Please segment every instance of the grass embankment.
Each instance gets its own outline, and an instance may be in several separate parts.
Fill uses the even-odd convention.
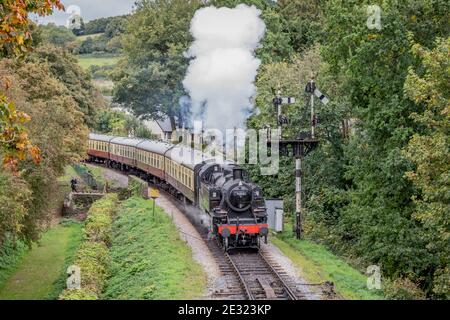
[[[343,260],[333,254],[323,246],[307,240],[298,240],[293,237],[292,233],[288,232],[283,233],[271,238],[272,243],[278,247],[285,255],[289,257],[292,261],[301,271],[304,278],[311,283],[322,283],[326,281],[330,281],[334,283],[336,292],[345,299],[370,300],[377,299],[375,300],[383,299],[383,295],[380,292],[367,289],[367,277],[351,266]]]
[[[95,300],[99,299],[103,291],[106,279],[108,276],[108,267],[109,263],[108,250],[111,240],[112,223],[117,205],[118,199],[116,194],[110,194],[102,199],[95,202],[92,206],[89,211],[84,230],[84,241],[79,248],[72,264],[80,268],[81,282],[81,289],[73,290],[64,290],[60,296],[60,300]]]
[[[116,55],[104,54],[105,55],[95,54],[85,54],[81,55],[78,55],[78,63],[83,69],[87,70],[92,66],[97,66],[101,67],[108,66],[112,66],[118,63],[120,57]]]
[[[66,167],[64,176],[60,177],[58,180],[60,184],[67,187],[64,191],[69,193],[71,184],[70,182],[72,178],[77,179],[77,187],[79,191],[96,189],[101,191],[106,184],[106,180],[103,174],[103,169],[91,165],[83,164],[76,164],[78,165],[70,166]]]
[[[33,245],[32,249],[28,251],[22,247],[22,254],[15,255],[12,261],[9,261],[9,270],[5,270],[5,275],[9,276],[0,288],[0,300],[42,300],[50,298],[57,288],[61,286],[61,281],[57,282],[61,278],[67,262],[73,254],[81,239],[81,224],[75,223],[65,223],[55,226],[44,234],[39,244]],[[10,270],[15,266],[14,271]],[[21,262],[18,266],[19,259]]]
[[[193,259],[191,250],[179,237],[177,230],[170,218],[157,206],[154,219],[152,213],[152,201],[134,197],[124,202],[113,226],[113,237],[110,255],[112,262],[110,270],[111,276],[107,283],[104,295],[105,299],[143,299],[156,300],[189,299],[199,298],[203,295],[206,285],[206,277],[201,268]]]

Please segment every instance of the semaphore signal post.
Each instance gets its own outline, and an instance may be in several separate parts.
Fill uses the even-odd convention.
[[[315,97],[319,98],[322,103],[326,105],[330,100],[319,91],[316,86],[314,77],[312,77],[306,88],[306,93],[310,94],[311,122],[311,130],[310,134],[299,134],[297,138],[293,139],[283,139],[282,134],[282,127],[289,124],[288,118],[282,114],[282,105],[295,103],[295,98],[289,97],[283,98],[279,90],[273,101],[275,107],[277,111],[278,121],[278,126],[280,134],[279,141],[280,155],[285,156],[292,156],[295,160],[295,173],[296,215],[295,232],[298,239],[300,239],[302,235],[302,162],[304,157],[306,156],[318,146],[319,141],[316,137],[316,132],[317,118],[315,110]],[[268,141],[269,147],[271,146],[271,141]]]

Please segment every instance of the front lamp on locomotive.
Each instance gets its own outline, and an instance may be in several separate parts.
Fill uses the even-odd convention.
[[[249,181],[243,169],[233,164],[211,164],[205,166],[201,172],[202,189],[200,202],[205,210],[211,217],[211,231],[221,242],[225,250],[232,248],[258,248],[262,237],[267,243],[267,238],[269,231],[267,221],[267,216],[265,202],[260,188]]]

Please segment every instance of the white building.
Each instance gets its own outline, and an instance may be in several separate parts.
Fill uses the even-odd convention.
[[[164,141],[171,142],[177,138],[175,133],[177,130],[176,122],[174,117],[163,116],[161,120],[144,120],[143,122],[146,127],[151,131],[155,138]]]

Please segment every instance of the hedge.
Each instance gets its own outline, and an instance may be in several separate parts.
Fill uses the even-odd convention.
[[[110,194],[102,199],[94,203],[89,211],[84,231],[85,241],[78,250],[73,264],[81,268],[81,289],[70,290],[66,288],[60,296],[60,300],[97,300],[102,293],[108,274],[108,266],[109,262],[108,247],[111,241],[111,237],[112,223],[118,201],[117,194]]]
[[[145,199],[148,199],[148,183],[145,181],[137,177],[133,176],[129,176],[128,190],[130,193],[130,197],[135,196],[141,197]]]

